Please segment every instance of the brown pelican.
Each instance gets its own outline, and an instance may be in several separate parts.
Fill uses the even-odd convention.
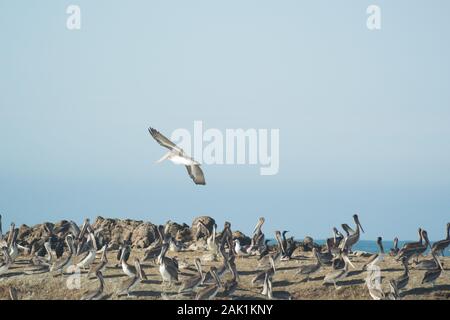
[[[251,240],[251,244],[247,251],[249,253],[256,250],[257,251],[263,246],[265,238],[264,234],[262,231],[262,227],[265,221],[265,217],[260,217],[253,231],[253,235]]]
[[[96,256],[97,247],[95,238],[92,232],[90,232],[89,235],[89,244],[90,242],[88,254],[76,265],[79,268],[84,269],[88,269],[95,260]]]
[[[179,289],[179,293],[183,293],[190,292],[194,290],[202,283],[204,279],[204,275],[202,271],[201,263],[199,258],[196,258],[194,262],[198,272],[198,275],[195,275],[187,278],[183,280]]]
[[[263,295],[267,295],[268,299],[271,300],[290,300],[293,298],[292,297],[289,292],[277,292],[277,294],[275,297],[273,290],[272,279],[272,275],[266,274],[264,280],[263,289],[261,293]]]
[[[397,289],[397,284],[395,280],[390,280],[389,283],[390,291],[387,297],[388,300],[397,300],[400,298],[400,294],[398,288]]]
[[[269,268],[258,273],[252,280],[252,284],[254,285],[263,282],[266,274],[273,275],[276,271],[275,263],[274,259],[272,255],[269,255],[269,260],[271,265],[270,268]]]
[[[12,263],[7,247],[3,247],[2,249],[5,260],[1,263],[0,264],[0,275],[2,275],[6,273],[10,267]]]
[[[437,264],[437,268],[432,270],[428,270],[424,275],[421,283],[423,284],[427,283],[431,283],[434,288],[434,284],[437,279],[441,274],[444,269],[441,263],[435,254],[431,251],[432,256],[436,263]]]
[[[239,277],[234,259],[227,259],[228,267],[231,272],[232,276],[232,278],[226,281],[223,286],[224,288],[224,292],[223,292],[225,296],[232,297],[238,286]]]
[[[423,244],[423,239],[422,230],[420,227],[418,230],[419,238],[419,240],[420,241],[416,242],[405,243],[399,251],[398,254],[398,256],[402,256],[404,251],[406,251],[414,248],[418,246],[422,246]],[[396,259],[399,260],[401,259]]]
[[[345,246],[341,246],[341,249],[348,249],[348,251],[351,251],[352,246],[356,244],[359,240],[361,230],[364,234],[364,230],[361,225],[359,221],[359,218],[357,214],[353,215],[353,216],[356,226],[356,231],[346,237],[345,238],[343,244]]]
[[[18,247],[16,242],[17,240],[18,233],[18,229],[16,229],[14,224],[12,224],[11,235],[10,241],[9,244],[9,253],[11,261],[14,262],[17,257],[19,253]]]
[[[107,251],[109,244],[110,243],[106,243],[103,248],[103,251],[100,260],[100,262],[95,265],[92,265],[90,270],[89,271],[88,276],[91,274],[97,274],[99,271],[103,273],[108,263],[107,255]]]
[[[168,282],[169,286],[171,286],[172,285],[172,281],[178,281],[178,265],[176,261],[172,259],[165,256],[168,249],[168,244],[163,244],[160,255],[158,257],[157,261],[160,266],[159,269],[161,275],[164,283]]]
[[[369,291],[369,295],[371,296],[373,300],[384,300],[386,297],[384,292],[382,291],[381,287],[381,283],[380,281],[380,285],[376,285],[376,280],[381,278],[377,276],[374,272],[369,271],[369,276],[365,279],[367,287]]]
[[[321,252],[321,250],[320,249],[316,249],[316,255],[322,265],[329,265],[332,263],[334,256],[331,250],[332,250],[333,244],[333,240],[332,238],[328,238],[326,241],[326,252]]]
[[[226,245],[231,249],[232,247],[233,237],[231,229],[231,223],[227,221],[224,224],[224,228],[221,234],[220,245],[219,251],[221,251],[225,246]]]
[[[131,297],[130,291],[140,282],[140,280],[138,276],[134,276],[136,277],[130,277],[125,280],[121,283],[120,287],[117,293],[117,296],[121,296],[126,295],[129,297]]]
[[[394,247],[390,249],[390,256],[395,256],[397,255],[399,251],[398,244],[398,239],[399,238],[395,237],[393,243],[394,243]]]
[[[104,292],[104,285],[105,287],[103,276],[101,271],[97,271],[95,275],[99,282],[99,286],[97,289],[90,291],[83,295],[81,299],[79,300],[100,300],[104,295],[103,290]]]
[[[123,272],[129,277],[137,277],[141,280],[143,280],[147,278],[145,274],[140,266],[140,262],[135,257],[134,264],[135,265],[132,265],[128,264],[127,260],[129,259],[125,258],[125,254],[128,253],[128,255],[131,251],[131,247],[127,244],[123,250],[121,260],[121,264]],[[139,264],[139,268],[135,267]]]
[[[210,269],[210,273],[211,273],[215,280],[215,283],[207,286],[203,288],[198,291],[195,297],[196,300],[209,300],[214,299],[218,292],[222,287],[222,285],[218,276],[216,272],[216,269],[213,265]]]
[[[399,292],[407,286],[409,281],[409,274],[408,261],[406,257],[405,256],[402,260],[402,263],[404,268],[404,272],[401,276],[394,280],[396,290]]]
[[[406,256],[407,260],[408,260],[413,256],[417,257],[416,258],[416,262],[418,262],[418,257],[426,251],[429,246],[430,248],[430,243],[428,238],[427,233],[425,230],[421,229],[421,237],[424,241],[425,243],[408,247],[406,249],[402,248],[399,253],[397,260],[399,260]]]
[[[259,260],[260,260],[265,256],[268,254],[269,254],[269,248],[268,243],[271,241],[267,239],[266,239],[263,246],[262,247],[260,251],[260,253],[258,259]]]
[[[346,253],[344,252],[343,251],[342,256],[345,264],[343,269],[335,270],[331,272],[326,275],[323,282],[326,283],[333,283],[335,288],[336,289],[341,288],[337,286],[336,283],[343,279],[347,277],[348,271],[348,265],[351,265],[354,269],[355,267],[354,266],[349,259]]]
[[[71,265],[72,265],[73,260],[74,244],[74,239],[72,234],[68,234],[65,239],[65,241],[67,245],[69,251],[67,256],[66,257],[54,262],[51,266],[50,269],[51,272],[58,272],[58,270],[62,276],[64,269]]]
[[[296,273],[297,274],[306,275],[306,277],[300,282],[309,281],[309,276],[320,270],[322,264],[318,256],[318,252],[316,248],[313,248],[313,255],[316,259],[316,263],[302,266],[300,268]]]
[[[368,261],[363,265],[362,270],[366,270],[367,266],[371,267],[375,265],[376,265],[384,260],[384,250],[382,242],[382,237],[378,237],[377,240],[377,245],[379,249],[379,253],[371,255]]]
[[[149,132],[154,139],[162,146],[170,150],[169,152],[164,155],[161,159],[157,161],[158,163],[163,161],[167,159],[171,161],[176,164],[181,164],[186,166],[189,175],[193,180],[195,184],[200,185],[206,185],[205,180],[203,172],[200,167],[199,163],[187,155],[184,151],[171,141],[155,129],[149,128]]]
[[[450,223],[447,223],[447,237],[444,239],[433,243],[432,248],[432,252],[433,250],[436,254],[440,254],[439,253],[444,256],[444,252],[446,248],[450,245]]]

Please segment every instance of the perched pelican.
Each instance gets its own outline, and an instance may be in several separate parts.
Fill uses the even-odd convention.
[[[414,256],[416,257],[416,261],[418,264],[418,257],[426,251],[428,247],[431,247],[427,234],[426,230],[421,229],[421,241],[423,238],[424,242],[425,243],[423,243],[405,248],[403,247],[400,251],[397,260],[399,260],[405,257],[406,257],[408,261],[409,259]]]
[[[432,270],[428,270],[424,275],[421,283],[423,284],[427,283],[431,283],[434,288],[434,284],[437,279],[441,274],[444,269],[441,263],[432,250],[431,253],[431,254],[437,265],[437,268]]]
[[[397,300],[400,298],[400,294],[398,288],[397,289],[397,284],[395,280],[390,280],[389,283],[390,291],[387,297],[387,299],[392,300]]]
[[[398,239],[399,238],[395,237],[393,242],[394,246],[394,247],[390,249],[390,256],[395,256],[397,255],[399,251],[398,244]]]
[[[121,264],[123,272],[129,277],[137,277],[141,280],[143,280],[147,278],[145,274],[140,266],[140,262],[135,257],[134,264],[135,265],[132,265],[128,264],[128,258],[124,256],[128,253],[128,257],[131,251],[131,247],[127,244],[123,250],[121,260]],[[135,267],[139,264],[139,268]]]
[[[163,283],[168,282],[169,286],[171,286],[173,281],[178,281],[178,263],[174,260],[165,256],[168,249],[168,244],[164,244],[162,247],[160,255],[158,257],[157,261],[160,266],[159,269],[161,275],[163,280]]]
[[[99,282],[99,287],[96,289],[88,292],[79,300],[100,300],[105,295],[103,294],[104,288],[104,281],[103,276],[101,271],[97,271],[95,275]]]
[[[341,288],[336,285],[338,281],[342,280],[347,277],[348,271],[348,265],[351,265],[354,269],[355,267],[354,266],[349,259],[346,253],[344,252],[343,251],[342,256],[345,264],[343,269],[335,270],[331,272],[326,275],[323,282],[326,283],[333,283],[336,290],[337,289]]]
[[[433,250],[436,254],[440,254],[439,253],[444,256],[444,252],[446,248],[450,245],[450,223],[447,223],[447,237],[444,239],[433,243],[432,248],[432,252]]]
[[[194,290],[202,283],[204,279],[204,275],[202,271],[201,263],[199,258],[196,258],[194,262],[198,272],[198,275],[191,276],[183,280],[179,289],[179,293],[183,293],[190,292]]]
[[[199,163],[187,155],[184,151],[171,141],[155,129],[149,128],[149,132],[154,139],[162,146],[170,150],[169,152],[164,155],[161,159],[157,161],[158,163],[163,161],[167,159],[171,161],[176,164],[181,164],[186,166],[189,175],[193,180],[195,184],[200,185],[206,185],[205,180],[203,172],[200,167]]]
[[[140,282],[140,280],[138,276],[134,276],[136,277],[130,277],[123,281],[117,293],[117,296],[121,296],[126,295],[129,297],[131,297],[130,291]]]
[[[306,277],[300,282],[309,281],[309,276],[319,271],[322,266],[322,264],[319,258],[317,249],[313,247],[313,255],[316,259],[316,263],[314,264],[305,265],[301,266],[299,270],[295,273],[297,274],[306,275]]]
[[[259,257],[258,256],[258,260],[260,260],[265,256],[268,254],[269,254],[269,249],[268,242],[269,244],[270,240],[266,239],[263,246],[262,246]]]
[[[248,253],[249,253],[254,250],[258,250],[263,246],[265,239],[264,233],[262,231],[262,227],[265,221],[265,217],[260,217],[253,231],[252,242],[251,240],[251,245],[248,249]]]
[[[356,244],[359,241],[361,230],[364,234],[364,230],[361,225],[357,214],[353,215],[353,216],[356,226],[356,231],[345,237],[343,244],[343,246],[341,246],[341,249],[348,249],[348,251],[351,251],[352,246]]]
[[[13,263],[16,259],[19,253],[18,247],[16,242],[17,240],[18,233],[18,229],[15,229],[14,224],[11,225],[13,225],[12,230],[12,234],[9,246],[10,250],[9,251],[10,258]]]
[[[56,261],[51,265],[50,270],[52,273],[53,271],[58,272],[58,270],[62,276],[64,269],[73,264],[74,241],[73,243],[74,239],[72,234],[68,234],[65,239],[65,241],[67,245],[69,251],[67,256],[64,258],[59,259],[61,260]]]
[[[369,291],[369,295],[371,296],[373,300],[384,300],[385,298],[385,293],[382,291],[381,286],[381,279],[373,272],[369,271],[369,273],[370,273],[368,277],[366,277],[366,284]],[[376,282],[378,278],[379,284],[378,286]]]
[[[109,244],[110,243],[106,243],[103,248],[102,250],[103,250],[100,260],[100,262],[95,265],[92,265],[90,270],[89,271],[88,276],[91,274],[97,274],[99,271],[103,273],[108,263],[107,255],[107,251]]]
[[[3,247],[2,249],[5,259],[0,265],[0,275],[1,275],[5,274],[8,270],[12,263],[7,247]]]
[[[419,238],[419,240],[420,241],[416,242],[405,243],[399,251],[397,255],[399,258],[396,259],[399,260],[400,260],[403,255],[404,252],[412,249],[416,247],[424,245],[423,244],[423,239],[422,230],[420,227],[418,230]]]
[[[405,257],[404,259],[403,257],[402,262],[404,268],[404,272],[401,276],[394,280],[396,290],[399,292],[407,286],[409,281],[409,274],[408,261]]]
[[[270,268],[267,269],[258,273],[252,280],[252,284],[254,285],[263,282],[266,274],[272,275],[275,274],[276,270],[274,258],[273,259],[272,255],[269,255],[269,260],[271,265]]]
[[[316,249],[316,255],[322,265],[331,265],[333,260],[334,256],[332,252],[333,244],[333,239],[330,238],[326,240],[326,252],[321,252],[320,249]]]
[[[379,249],[379,253],[371,255],[368,261],[363,265],[362,270],[366,270],[367,267],[371,267],[375,265],[376,265],[384,260],[384,250],[382,242],[382,237],[378,237],[377,240],[377,245]]]
[[[95,261],[97,248],[96,241],[94,236],[93,233],[89,233],[89,244],[90,242],[88,254],[76,265],[77,267],[82,269],[86,269],[90,268],[91,264]]]
[[[238,286],[238,283],[239,279],[237,270],[236,265],[234,261],[234,259],[227,259],[228,267],[231,272],[232,276],[232,278],[226,281],[223,286],[224,287],[224,291],[223,292],[225,296],[232,297]]]
[[[210,285],[203,288],[198,291],[195,297],[196,300],[209,300],[214,299],[218,292],[222,287],[222,285],[218,276],[216,272],[216,269],[213,265],[210,269],[210,272],[215,280],[215,283]]]

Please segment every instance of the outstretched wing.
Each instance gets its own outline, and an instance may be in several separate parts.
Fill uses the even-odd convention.
[[[152,137],[162,146],[167,148],[171,150],[182,151],[182,149],[180,148],[166,137],[160,133],[160,132],[155,129],[150,127],[148,130]]]
[[[198,185],[204,185],[206,184],[203,172],[200,167],[199,165],[189,165],[191,166],[186,166],[189,176],[193,179],[194,183]]]

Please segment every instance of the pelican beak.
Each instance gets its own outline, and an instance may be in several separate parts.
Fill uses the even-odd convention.
[[[364,234],[365,232],[362,226],[358,220],[358,224],[361,229]]]

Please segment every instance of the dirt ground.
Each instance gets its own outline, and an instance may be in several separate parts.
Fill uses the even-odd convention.
[[[310,299],[371,299],[365,283],[366,271],[361,271],[361,267],[367,259],[362,257],[351,257],[351,261],[355,264],[356,268],[351,268],[348,277],[337,284],[342,287],[336,291],[333,285],[323,285],[323,277],[330,271],[330,267],[323,268],[311,277],[310,281],[302,282],[303,276],[294,275],[301,265],[314,263],[311,253],[297,253],[291,261],[277,262],[277,270],[273,278],[273,290],[275,298]],[[81,274],[80,288],[68,288],[67,283],[73,283],[72,275],[55,276],[49,272],[38,274],[28,275],[24,273],[25,268],[29,267],[27,257],[18,257],[15,264],[11,266],[7,273],[0,276],[0,299],[9,299],[9,288],[14,287],[17,291],[19,299],[79,299],[85,293],[98,287],[98,279],[87,279],[87,272]],[[179,284],[175,284],[171,287],[162,287],[162,279],[157,266],[152,262],[143,262],[143,268],[149,279],[139,283],[131,292],[134,297],[117,297],[117,292],[122,282],[128,279],[120,267],[115,266],[117,262],[116,257],[117,252],[111,251],[108,255],[109,263],[104,273],[105,283],[105,299],[161,299],[162,291],[176,300]],[[450,257],[445,257],[441,259],[446,269],[441,275],[433,287],[429,284],[421,285],[421,281],[425,271],[415,269],[411,266],[410,280],[407,288],[402,295],[402,299],[450,299]],[[237,299],[266,299],[261,293],[261,286],[252,286],[251,280],[258,272],[256,257],[236,258],[236,263],[239,274],[239,286],[233,297]],[[403,273],[402,265],[387,255],[381,264],[382,286],[385,292],[389,291],[388,281],[399,276]],[[176,256],[180,262],[187,262],[189,267],[181,270],[180,279],[196,272],[192,264],[196,257],[202,257],[206,252],[185,251],[185,252],[169,252],[167,256]],[[214,265],[219,266],[221,262],[202,262],[203,270],[209,270],[209,266]],[[133,250],[131,257],[136,256],[141,258],[144,250]],[[219,293],[216,299],[228,298]],[[230,274],[226,273],[222,279],[230,278]],[[420,259],[429,259],[428,256]],[[98,256],[96,263],[100,260]]]

